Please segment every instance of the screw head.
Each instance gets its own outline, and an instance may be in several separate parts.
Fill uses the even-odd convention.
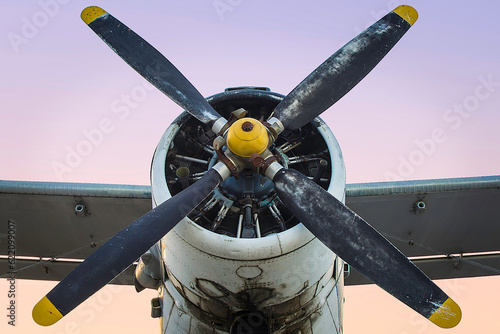
[[[247,121],[242,124],[242,130],[246,132],[250,132],[253,128],[254,126],[251,122]]]

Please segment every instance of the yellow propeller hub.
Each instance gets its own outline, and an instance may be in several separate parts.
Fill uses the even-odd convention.
[[[229,128],[227,136],[227,147],[235,154],[242,157],[249,157],[254,153],[260,154],[267,148],[269,141],[268,133],[264,125],[260,122],[251,118],[242,118],[238,120]]]

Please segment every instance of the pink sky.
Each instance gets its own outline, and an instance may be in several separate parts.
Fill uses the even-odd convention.
[[[2,101],[0,132],[0,179],[16,180],[148,184],[151,158],[158,140],[181,109],[158,91],[149,91],[126,105],[125,98],[142,91],[143,79],[118,58],[79,18],[81,10],[88,5],[100,5],[148,40],[175,64],[206,97],[227,87],[245,85],[269,86],[273,91],[286,94],[319,64],[368,25],[402,2],[382,0],[342,2],[322,1],[232,1],[232,10],[218,15],[213,0],[182,2],[149,1],[147,7],[131,1],[61,1],[61,5],[43,8],[38,1],[11,2],[2,6],[8,15],[2,19],[0,46],[2,58],[0,82]],[[384,181],[390,176],[399,179],[418,179],[494,175],[500,172],[500,112],[500,56],[497,19],[500,4],[480,0],[473,4],[448,0],[437,3],[408,1],[420,14],[419,20],[381,63],[352,91],[322,116],[336,135],[344,153],[348,183]],[[406,308],[372,287],[346,289],[346,333],[361,333],[365,324],[373,333],[431,333],[431,327],[423,328],[405,313]],[[459,280],[461,289],[457,298],[465,313],[463,323],[449,333],[467,333],[480,324],[484,333],[496,328],[494,315],[487,310],[499,311],[491,302],[498,278]],[[150,299],[127,292],[127,298],[114,302],[109,316],[90,324],[101,332],[123,320],[127,328],[158,325],[150,317],[147,301],[136,303],[133,298]],[[76,150],[86,138],[84,133],[98,128],[103,119],[109,119],[114,126],[69,172],[56,174],[53,163],[65,164],[68,150]],[[20,282],[20,333],[29,326],[32,305],[51,288],[44,283]],[[116,105],[127,106],[129,113],[125,118],[112,111]],[[37,328],[42,333],[63,333],[65,327]],[[125,307],[133,309],[129,317],[119,316]],[[12,43],[13,36],[23,37],[22,44]],[[388,327],[388,315],[399,327]],[[460,115],[457,105],[466,105]],[[0,291],[6,290],[1,280]]]

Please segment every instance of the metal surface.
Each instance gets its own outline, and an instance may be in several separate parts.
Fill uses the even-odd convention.
[[[463,258],[457,257],[453,257],[449,258],[445,257],[424,259],[414,259],[413,262],[432,279],[442,279],[459,278],[500,275],[500,254],[492,254],[490,255],[464,256]],[[353,268],[351,267],[350,275],[345,278],[345,285],[374,284]]]
[[[15,275],[16,279],[30,279],[54,281],[59,281],[71,272],[74,268],[82,262],[80,261],[67,261],[69,260],[62,261],[54,260],[56,261],[44,260],[43,261],[32,259],[33,260],[20,259],[16,259],[16,267],[19,271]],[[135,264],[129,267],[108,284],[133,285],[133,277],[135,268]],[[10,276],[7,272],[9,271],[7,260],[2,258],[0,261],[0,278],[6,278]]]
[[[208,145],[211,145],[216,135],[208,128],[183,112],[165,132],[156,149],[151,171],[154,203],[160,203],[181,190],[175,170],[188,165],[191,175],[206,172],[207,166],[194,162],[187,162],[177,158],[179,155],[199,158],[209,162],[208,169],[217,158],[226,157],[221,151],[216,155],[203,149]],[[232,176],[222,184],[215,205],[210,201],[198,208],[199,213],[191,217],[195,222],[208,229],[215,227],[215,232],[234,236],[238,235],[238,210],[242,210],[248,199],[252,199],[252,214],[258,213],[260,230],[262,236],[283,230],[266,207],[275,200],[271,181],[247,171],[242,171],[238,178]],[[321,182],[323,187],[343,199],[345,183],[345,169],[340,148],[330,129],[321,119],[317,118],[311,123],[296,131],[286,131],[279,136],[277,145],[271,148],[282,159],[290,159],[298,155],[313,153],[318,158],[311,161],[295,163],[293,167],[313,177],[321,159],[327,159],[330,167],[325,170]],[[229,117],[236,110],[244,109],[249,117],[256,119],[266,119],[282,98],[281,95],[265,90],[241,88],[227,91],[208,98],[209,103],[224,117]],[[277,204],[285,221],[285,228],[291,228],[299,222],[277,201]],[[225,196],[232,201],[230,209],[220,222],[217,218]],[[254,237],[257,233],[247,233],[242,229],[240,237]],[[284,154],[282,146],[294,146]],[[195,179],[190,176],[188,179],[191,184]],[[232,158],[227,149],[226,154]],[[271,151],[265,150],[270,155]],[[251,165],[246,167],[255,168]]]
[[[50,303],[48,307],[43,299],[35,306],[33,313],[35,321],[40,324],[44,324],[47,316],[52,315],[54,306],[63,317],[128,267],[166,234],[196,206],[212,192],[222,180],[220,174],[214,170],[210,170],[198,182],[161,204],[142,216],[120,231],[88,257],[50,291],[45,298]],[[51,319],[47,324],[52,324],[61,318]]]
[[[372,226],[379,231],[407,256],[411,257],[418,256],[500,251],[500,242],[498,238],[500,231],[500,176],[468,178],[360,184],[348,185],[346,204],[362,217],[368,220]],[[425,202],[425,208],[418,211],[417,202]]]
[[[500,176],[487,177],[353,184],[346,185],[346,204],[357,212],[408,256],[420,256],[434,254],[460,253],[446,250],[461,249],[466,245],[467,252],[473,253],[485,250],[498,251],[500,247],[497,237],[500,233]],[[0,181],[0,221],[12,220],[16,222],[16,232],[18,239],[17,256],[54,257],[84,259],[96,249],[92,244],[102,242],[151,209],[150,186],[62,183],[18,181]],[[431,278],[469,277],[496,274],[490,270],[474,266],[467,272],[468,263],[459,270],[449,270],[451,259],[432,260],[433,266],[421,266],[420,261],[414,261]],[[49,275],[38,269],[22,272],[22,278],[60,280],[65,276],[51,270]],[[426,211],[417,215],[412,212],[413,204],[422,197],[426,196]],[[74,208],[80,199],[84,201],[90,212],[86,217],[75,214]],[[500,268],[498,257],[490,256],[477,258],[480,263],[485,263],[494,268]],[[354,273],[346,280],[346,284],[358,284]],[[0,232],[0,245],[6,243],[6,233]],[[8,268],[0,265],[0,274],[6,273]],[[413,246],[409,244],[409,227],[412,234]],[[0,247],[0,255],[6,255],[6,247]],[[471,212],[470,207],[481,208],[476,212]],[[18,269],[26,262],[18,260]],[[76,267],[70,263],[64,263],[65,267]]]
[[[16,222],[16,251],[18,256],[48,257],[57,257],[83,259],[89,256],[101,244],[124,227],[151,209],[151,203],[149,187],[143,186],[103,185],[63,183],[20,182],[16,181],[0,181],[0,221],[5,222],[9,220]],[[75,211],[75,205],[84,203],[87,213]],[[6,231],[0,231],[0,245],[6,244]],[[0,247],[0,255],[6,255],[7,247]]]
[[[286,129],[294,130],[310,122],[339,100],[366,76],[395,45],[412,25],[396,12],[391,12],[365,30],[341,48],[316,69],[285,97],[283,101],[276,107],[274,116],[280,120]]]
[[[326,246],[380,287],[423,316],[429,319],[450,299],[439,287],[426,276],[399,251],[364,220],[317,184],[295,170],[282,168],[274,178],[276,192],[287,208]],[[459,307],[456,312],[454,310],[447,313],[448,317],[439,326],[449,328],[457,324],[462,316]]]
[[[0,180],[0,194],[20,194],[43,195],[61,195],[74,196],[97,197],[110,197],[144,199],[151,199],[150,186],[123,185],[113,184],[74,183],[50,182],[20,181]]]
[[[433,317],[451,300],[365,221],[345,207],[345,173],[341,151],[326,124],[315,118],[357,84],[383,57],[416,20],[416,11],[408,6],[400,6],[370,27],[332,56],[290,93],[277,107],[271,103],[282,98],[265,91],[269,99],[243,100],[232,97],[229,90],[220,100],[225,107],[217,108],[215,98],[205,100],[189,81],[162,55],[134,32],[100,8],[92,6],[82,11],[82,18],[118,55],[193,117],[180,116],[167,131],[158,146],[152,166],[152,200],[154,208],[123,229],[83,261],[34,307],[33,318],[41,325],[53,324],[114,277],[153,245],[161,247],[161,270],[154,270],[155,276],[164,278],[156,304],[164,332],[208,332],[212,328],[227,331],[236,319],[248,316],[248,312],[259,312],[268,330],[319,333],[342,331],[342,311],[343,261],[324,246],[338,253],[362,269],[364,274],[405,303],[440,326]],[[250,147],[249,152],[235,149],[229,137],[224,158],[231,160],[230,152],[246,157],[267,149],[287,168],[273,174],[274,188],[263,186],[271,181],[251,177],[255,171],[251,165],[226,163],[229,168],[211,170],[216,161],[222,159],[222,148],[215,153],[210,147],[218,128],[223,133],[227,127],[220,115],[240,107],[239,102],[250,104],[253,119],[267,119],[273,113],[287,129],[277,138],[282,126],[268,127],[273,145],[267,148],[267,143]],[[430,213],[435,203],[458,189],[439,192],[412,193],[370,195],[374,202],[366,200],[368,213],[382,196],[396,196],[395,202],[411,199],[410,214],[431,221],[423,228],[399,224],[383,233],[393,240],[437,254],[444,252],[423,244],[438,232],[448,236],[450,226],[438,226],[439,219],[456,220],[446,209]],[[14,196],[32,196],[13,199],[14,204],[31,204],[36,196],[73,198],[73,213],[82,225],[94,215],[93,206],[117,197],[21,193],[4,194],[8,200]],[[94,248],[106,239],[94,241],[95,234],[86,226],[82,236],[72,234],[70,243],[82,237],[83,246],[42,261],[41,268],[47,275],[51,269],[43,263],[64,264],[62,259],[89,247]],[[40,218],[32,211],[33,220],[26,224],[8,215],[9,226],[19,226],[24,235],[40,227],[48,237],[55,226],[49,220],[37,226],[35,220]],[[316,268],[310,268],[297,277],[294,266],[298,262],[315,262]],[[99,218],[104,223],[114,218],[107,207]],[[462,269],[464,259],[452,258],[454,271]],[[473,247],[460,240],[451,240],[462,251]],[[224,185],[222,176],[246,179]],[[488,198],[498,197],[497,188],[488,188]],[[75,234],[75,229],[63,218],[62,226]],[[436,258],[419,259],[436,268]],[[34,262],[33,268],[40,265],[33,257],[19,260]],[[257,238],[247,234],[253,223]],[[244,230],[234,224],[242,216]],[[37,249],[43,235],[37,235],[34,244]],[[444,321],[454,314],[446,307]],[[234,228],[242,238],[232,238]],[[151,277],[144,266],[139,271]],[[250,132],[251,128],[245,125],[241,131]],[[464,232],[474,229],[467,223]],[[46,252],[55,252],[51,243]],[[150,260],[144,255],[142,265]],[[206,230],[209,224],[216,233]],[[336,225],[327,225],[331,219]]]
[[[340,324],[338,298],[341,290],[337,283],[343,278],[341,272],[333,270],[343,265],[332,265],[336,261],[343,263],[301,225],[277,234],[273,234],[262,238],[238,239],[206,231],[187,218],[162,239],[162,255],[166,265],[169,278],[166,282],[163,290],[165,303],[177,309],[187,323],[197,322],[200,327],[212,325],[216,330],[227,331],[233,320],[240,312],[250,310],[260,312],[272,320],[271,326],[273,331],[285,329],[291,331],[300,329],[304,332],[325,333],[324,328],[338,328]],[[175,326],[177,315],[164,309],[171,317],[162,319],[170,326]],[[318,312],[323,312],[325,316],[317,317]],[[193,327],[185,333],[196,332]]]
[[[272,182],[248,171],[241,172],[238,179],[231,177],[222,184],[216,192],[191,215],[182,222],[162,239],[163,258],[169,277],[162,292],[165,307],[163,311],[163,326],[166,333],[195,332],[208,327],[227,332],[234,320],[243,312],[260,312],[268,317],[273,331],[296,331],[320,333],[341,326],[340,313],[338,281],[333,279],[333,255],[301,225],[297,223],[275,198],[272,191]],[[152,163],[153,197],[156,204],[176,193],[178,189],[173,171],[181,166],[182,161],[175,159],[178,154],[212,160],[213,153],[206,154],[202,149],[207,143],[211,143],[215,135],[192,119],[181,116],[165,133],[158,146]],[[343,199],[345,183],[345,172],[339,146],[330,130],[322,120],[318,120],[293,133],[283,133],[278,147],[290,142],[302,142],[284,155],[293,156],[317,151],[329,160],[328,151],[337,159],[325,173],[324,187],[330,189]],[[282,97],[268,91],[241,89],[226,92],[207,99],[223,117],[240,107],[248,111],[248,116],[257,119],[266,119]],[[285,218],[282,225],[287,222],[285,231],[267,208],[276,205]],[[311,175],[318,162],[295,164],[298,168]],[[206,168],[193,163],[189,167],[193,174],[200,172],[195,168]],[[212,227],[215,221],[217,228]]]
[[[220,119],[220,115],[209,105],[205,99],[199,92],[178,69],[150,44],[125,25],[110,14],[107,13],[87,23],[92,30],[120,57],[135,70],[157,88],[185,110],[189,112],[201,122],[212,124]]]

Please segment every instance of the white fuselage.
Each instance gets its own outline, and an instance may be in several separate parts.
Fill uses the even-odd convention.
[[[162,302],[162,333],[231,333],[231,326],[237,317],[253,312],[259,316],[245,318],[252,322],[266,321],[273,333],[342,333],[343,278],[343,261],[320,242],[301,224],[279,233],[273,233],[261,238],[236,238],[208,231],[186,217],[160,241],[161,255],[167,275],[159,290]],[[165,164],[167,153],[180,126],[175,121],[164,134],[156,150],[152,167],[153,205],[157,205],[170,197],[165,178]],[[331,158],[332,178],[328,191],[340,200],[344,201],[345,179],[345,169],[339,145],[329,128],[318,117],[317,128],[327,143]]]

